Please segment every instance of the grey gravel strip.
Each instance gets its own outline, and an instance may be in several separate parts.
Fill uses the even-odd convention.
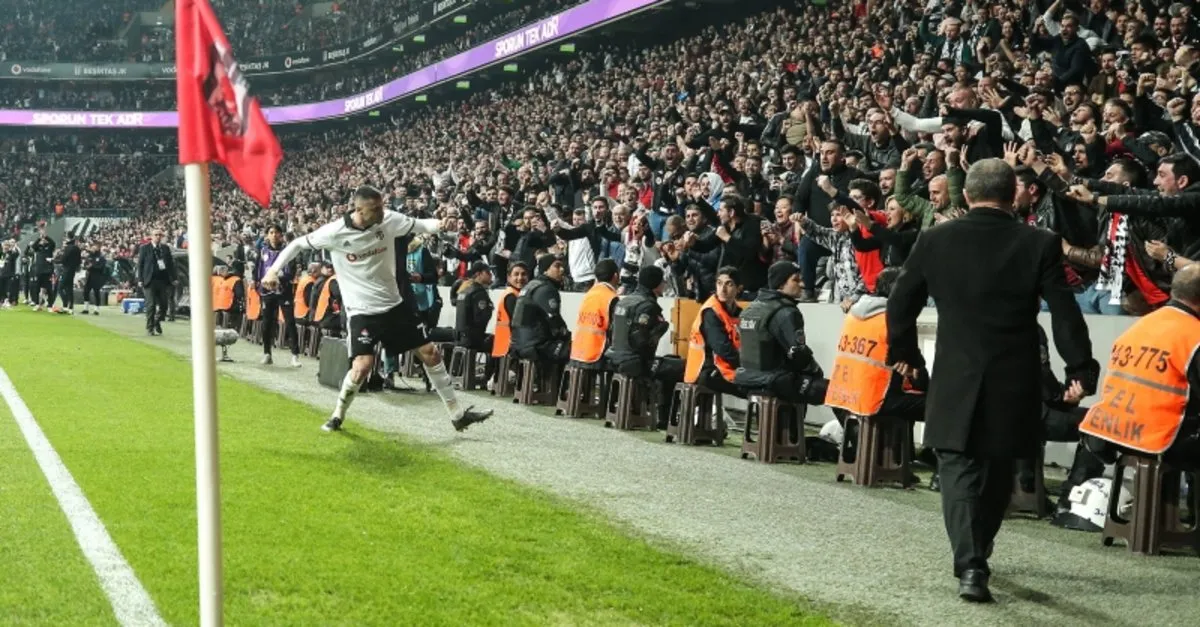
[[[440,447],[467,464],[578,501],[634,530],[768,586],[795,593],[831,608],[835,616],[852,623],[936,625],[1156,625],[1193,624],[1200,613],[1200,596],[1195,589],[1200,561],[1192,557],[1134,558],[1122,548],[1102,548],[1098,542],[1060,541],[1062,531],[1040,537],[1006,528],[999,536],[993,561],[995,606],[975,606],[958,601],[940,513],[929,507],[931,495],[917,491],[886,494],[834,483],[831,464],[824,479],[804,477],[706,450],[648,442],[631,435],[544,415],[476,392],[466,402],[497,413],[490,421],[455,434],[435,394],[363,394],[349,411],[349,429],[359,426],[408,436]],[[306,358],[302,370],[257,365],[261,347],[240,343],[229,351],[237,363],[218,365],[222,373],[314,406],[313,438],[328,437],[318,430],[335,398],[335,391],[315,385],[316,361]],[[88,322],[185,356],[190,348],[185,324],[167,325],[164,337],[144,337],[141,318],[107,314]]]

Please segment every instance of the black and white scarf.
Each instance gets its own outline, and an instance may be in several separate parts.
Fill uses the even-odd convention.
[[[1096,288],[1110,290],[1110,299],[1109,304],[1117,305],[1121,303],[1128,238],[1128,215],[1113,212],[1110,217],[1109,229],[1107,245],[1108,251],[1101,263]]]

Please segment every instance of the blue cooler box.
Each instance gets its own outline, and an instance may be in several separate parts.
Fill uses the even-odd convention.
[[[127,298],[122,301],[122,311],[126,314],[138,314],[143,313],[145,304],[143,299]]]

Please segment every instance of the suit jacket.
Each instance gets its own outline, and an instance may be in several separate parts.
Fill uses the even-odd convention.
[[[148,243],[139,248],[138,265],[138,281],[148,284],[152,279],[157,268],[156,258],[153,244]],[[167,277],[168,282],[173,282],[176,276],[175,263],[170,249],[165,243],[159,245],[160,256],[165,262]]]
[[[966,216],[927,230],[918,239],[897,280],[888,302],[889,363],[904,362],[916,367],[925,365],[918,347],[916,320],[930,295],[938,308],[936,359],[927,398],[925,445],[990,458],[1028,457],[1034,454],[1042,442],[1041,402],[1041,365],[1038,327],[1039,297],[1048,303],[1052,316],[1052,329],[1056,347],[1067,365],[1067,380],[1078,379],[1089,393],[1095,391],[1100,365],[1093,359],[1087,326],[1065,276],[1059,235],[1021,223],[1005,211],[983,207],[970,210]]]

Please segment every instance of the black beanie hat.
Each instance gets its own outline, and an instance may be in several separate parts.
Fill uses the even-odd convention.
[[[639,272],[638,279],[638,285],[651,290],[655,289],[661,285],[664,279],[664,273],[662,269],[653,265],[643,267]]]
[[[551,254],[546,254],[539,258],[537,264],[539,274],[545,274],[555,262],[559,260],[558,256]]]
[[[767,284],[770,289],[777,290],[784,285],[789,278],[794,275],[800,273],[800,267],[794,262],[785,260],[776,262],[769,267],[767,275]]]

